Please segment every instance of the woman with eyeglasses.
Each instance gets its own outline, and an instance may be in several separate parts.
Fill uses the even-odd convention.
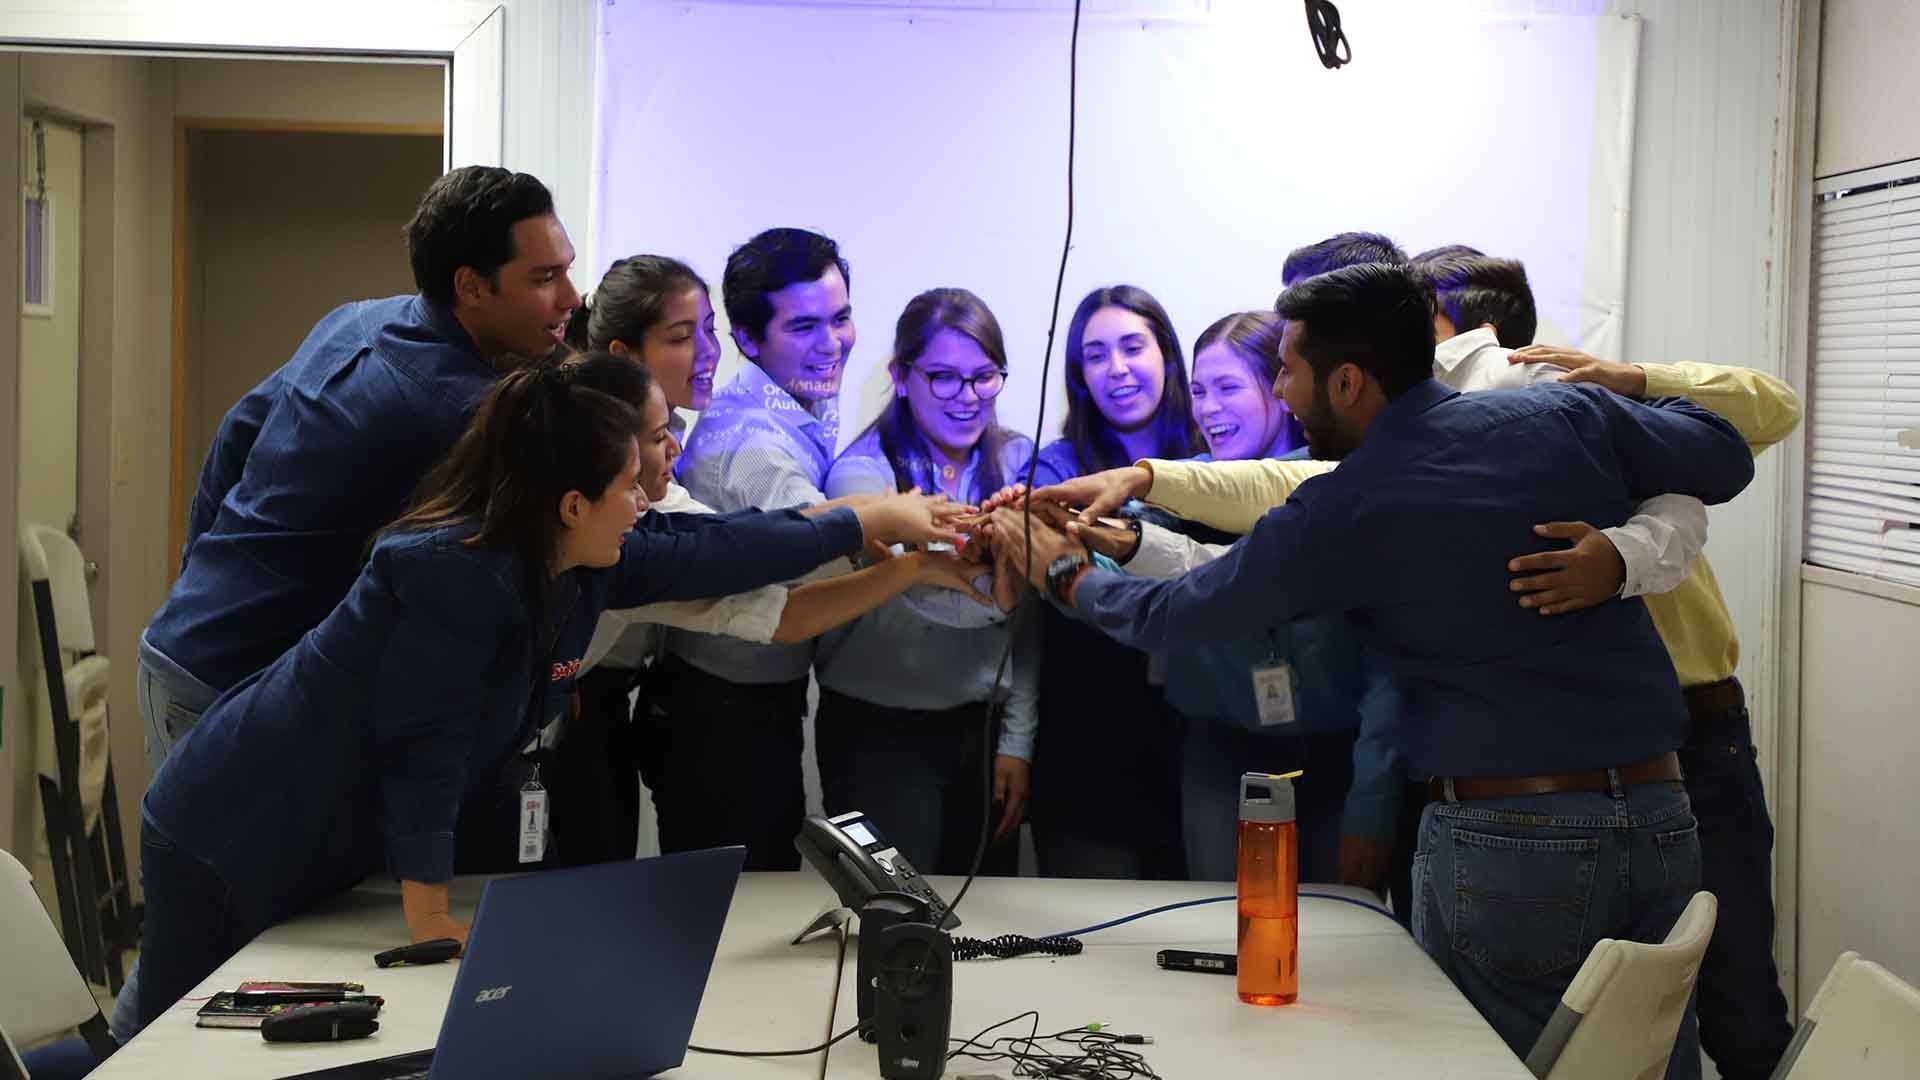
[[[1031,822],[1042,876],[1174,880],[1183,876],[1174,729],[1144,655],[1049,607],[1043,613],[1039,722]],[[1069,322],[1064,349],[1068,402],[1062,437],[1040,450],[1033,484],[1043,486],[1151,457],[1185,459],[1202,449],[1193,420],[1187,373],[1179,340],[1163,305],[1136,285],[1118,285],[1094,290],[1081,301]]]
[[[988,872],[1013,873],[1018,847],[1010,842],[1026,803],[1034,741],[1036,658],[1032,640],[1015,640],[998,707],[988,708],[1011,634],[1029,638],[1032,621],[961,597],[916,588],[820,641],[814,667],[821,691],[814,738],[826,812],[861,810],[879,822],[891,840],[925,873],[965,874],[981,840],[983,772],[992,771],[993,843],[982,868]],[[999,489],[1032,454],[1032,441],[998,424],[994,406],[1008,373],[1002,332],[990,309],[970,291],[948,288],[924,292],[909,302],[898,321],[889,369],[895,396],[881,414],[840,456],[827,477],[826,494],[832,497],[918,490],[973,504]],[[995,724],[990,761],[982,748],[990,711]]]

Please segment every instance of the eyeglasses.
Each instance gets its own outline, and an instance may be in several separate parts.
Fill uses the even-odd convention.
[[[931,395],[938,400],[952,400],[959,395],[963,386],[970,386],[978,400],[991,400],[1004,388],[1006,371],[995,369],[968,377],[963,377],[953,371],[919,372],[926,378]]]

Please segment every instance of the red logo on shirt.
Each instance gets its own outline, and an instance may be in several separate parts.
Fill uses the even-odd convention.
[[[571,661],[562,663],[553,663],[551,670],[551,681],[556,682],[564,681],[573,677],[578,673],[582,665],[581,659],[576,659]]]

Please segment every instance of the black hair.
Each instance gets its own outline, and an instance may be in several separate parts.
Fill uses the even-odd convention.
[[[1131,311],[1147,322],[1163,357],[1165,368],[1162,397],[1152,425],[1155,433],[1155,456],[1176,459],[1193,456],[1204,445],[1192,420],[1189,378],[1182,350],[1166,310],[1150,293],[1136,286],[1122,284],[1093,290],[1081,301],[1070,319],[1064,352],[1068,397],[1063,431],[1083,471],[1091,472],[1133,464],[1133,460],[1094,401],[1085,377],[1083,352],[1085,328],[1094,314],[1109,306]]]
[[[850,268],[834,240],[818,233],[798,228],[773,228],[762,232],[731,252],[723,272],[722,287],[723,304],[731,327],[744,331],[752,341],[763,342],[773,313],[770,295],[795,283],[817,281],[831,265],[837,267],[850,290]]]
[[[1372,263],[1403,265],[1408,261],[1405,253],[1392,239],[1378,233],[1356,231],[1341,233],[1316,243],[1294,249],[1286,258],[1282,271],[1282,283],[1289,286],[1313,276],[1350,266]]]
[[[941,288],[924,292],[910,300],[897,321],[891,364],[902,377],[921,357],[939,332],[947,330],[962,334],[974,342],[998,369],[1004,373],[1008,365],[1003,333],[993,313],[976,294],[961,288]],[[932,460],[932,452],[914,420],[906,397],[896,395],[867,430],[877,433],[880,448],[892,468],[899,492],[912,489],[918,482],[912,469],[916,460]],[[983,498],[999,490],[1006,481],[1001,468],[1006,446],[1019,434],[999,424],[991,400],[982,403],[991,419],[979,445],[980,459],[975,475],[974,498]]]
[[[708,292],[707,283],[683,261],[664,256],[638,255],[614,261],[590,296],[583,299],[570,316],[566,331],[567,342],[576,350],[605,350],[618,339],[637,351],[646,332],[661,320],[667,302],[690,285]]]
[[[1537,330],[1537,310],[1524,265],[1516,260],[1478,256],[1444,256],[1412,264],[1434,291],[1437,308],[1453,323],[1456,332],[1463,333],[1487,323],[1493,326],[1500,345],[1513,350],[1532,344]]]
[[[1435,340],[1431,291],[1414,271],[1404,266],[1375,263],[1344,268],[1308,278],[1282,292],[1275,305],[1279,316],[1300,326],[1296,347],[1312,367],[1316,384],[1323,384],[1334,369],[1351,362],[1379,382],[1389,400],[1432,377]]]
[[[1285,321],[1273,311],[1249,311],[1224,316],[1207,327],[1194,342],[1193,354],[1197,362],[1200,353],[1218,343],[1223,343],[1248,362],[1270,394],[1281,370],[1280,353]],[[1299,420],[1289,409],[1285,414],[1290,446],[1306,446],[1304,430]]]
[[[1417,264],[1444,258],[1462,256],[1484,256],[1485,252],[1465,244],[1456,243],[1441,245],[1412,256],[1408,261]]]
[[[521,220],[554,213],[552,194],[535,176],[490,166],[465,166],[444,174],[430,185],[405,229],[411,268],[417,290],[430,301],[446,307],[454,305],[454,276],[461,267],[469,267],[497,287],[497,271],[516,256],[512,229]]]

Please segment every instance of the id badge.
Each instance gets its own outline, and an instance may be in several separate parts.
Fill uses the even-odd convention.
[[[1296,721],[1290,664],[1282,661],[1272,661],[1252,671],[1253,685],[1259,723],[1263,727],[1291,725]]]
[[[547,792],[539,782],[537,770],[520,790],[520,820],[518,861],[522,864],[542,862],[545,854],[547,822]]]

